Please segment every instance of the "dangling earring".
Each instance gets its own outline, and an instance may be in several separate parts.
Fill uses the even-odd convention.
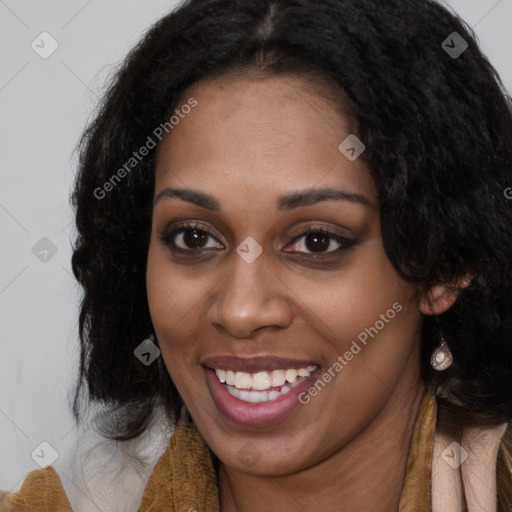
[[[446,369],[451,365],[453,361],[453,357],[444,337],[441,332],[441,339],[440,343],[433,353],[431,357],[431,365],[434,369],[438,371],[442,371]],[[436,320],[438,323],[440,330],[441,329],[436,315]]]
[[[447,369],[451,365],[453,361],[453,357],[443,337],[439,345],[434,351],[431,357],[431,365],[435,370],[440,371]]]

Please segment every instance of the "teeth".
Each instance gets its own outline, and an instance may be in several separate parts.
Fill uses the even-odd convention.
[[[273,390],[268,392],[268,397],[269,401],[272,400],[274,400],[280,396],[280,392]]]
[[[248,373],[242,372],[236,372],[235,374],[234,381],[234,386],[240,389],[250,389],[252,386],[252,375]]]
[[[297,370],[291,369],[290,369],[286,371],[286,380],[291,383],[295,382],[295,381],[297,378]]]
[[[286,380],[286,372],[283,370],[274,370],[270,375],[270,385],[273,386],[283,386]]]
[[[263,371],[258,373],[257,373],[252,376],[252,388],[255,390],[265,390],[269,388],[270,386],[270,377],[268,372],[267,371]]]
[[[243,390],[239,390],[239,395],[241,400],[246,401],[251,401],[250,398],[251,398],[250,395],[251,395],[250,391]]]
[[[297,381],[296,383],[289,385],[285,385],[280,388],[280,391],[274,390],[266,391],[251,391],[238,389],[233,386],[225,386],[230,395],[242,401],[253,403],[267,402],[274,400],[280,396],[285,394],[298,385],[303,381]]]
[[[318,367],[314,365],[306,368],[281,370],[275,370],[270,372],[262,371],[254,374],[245,372],[234,372],[229,370],[215,369],[216,374],[221,383],[225,383],[238,389],[257,391],[265,391],[272,387],[277,387],[284,386],[285,382],[292,384],[296,382],[299,377],[302,381],[309,376]],[[276,393],[276,390],[270,390],[270,393]]]
[[[226,382],[226,383],[230,385],[234,385],[235,383],[235,373],[232,371],[226,371],[226,376],[225,374]]]

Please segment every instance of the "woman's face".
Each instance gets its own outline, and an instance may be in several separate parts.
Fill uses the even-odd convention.
[[[419,363],[419,330],[421,318],[416,287],[398,277],[383,248],[375,183],[366,165],[340,144],[350,135],[346,121],[334,104],[300,77],[282,76],[260,79],[226,78],[195,83],[183,98],[195,107],[178,110],[182,113],[160,145],[156,170],[155,201],[147,268],[147,291],[152,320],[167,369],[205,440],[227,467],[257,474],[288,474],[321,462],[380,425],[392,432],[394,423],[413,413],[408,407],[420,390]],[[307,229],[321,229],[321,233],[303,234]]]

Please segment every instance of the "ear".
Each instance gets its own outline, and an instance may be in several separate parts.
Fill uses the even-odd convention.
[[[449,309],[455,302],[459,294],[460,288],[465,288],[470,284],[472,277],[469,273],[467,275],[460,279],[450,285],[444,284],[438,284],[420,292],[419,309],[422,314],[435,316],[443,313]]]

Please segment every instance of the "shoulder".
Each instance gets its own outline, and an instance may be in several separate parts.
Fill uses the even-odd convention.
[[[73,512],[61,481],[55,469],[51,465],[47,467],[30,472],[25,478],[21,488],[15,493],[0,492],[0,512],[17,512],[22,510],[28,512]]]
[[[119,442],[103,436],[99,428],[101,416],[110,410],[101,404],[92,404],[83,415],[81,422],[59,447],[59,456],[53,465],[27,473],[19,492],[11,493],[0,492],[0,512],[96,512],[100,510],[122,512],[137,512],[135,506],[140,502],[154,467],[168,446],[173,429],[163,409],[156,407],[151,420],[144,432],[136,438],[127,441]]]

